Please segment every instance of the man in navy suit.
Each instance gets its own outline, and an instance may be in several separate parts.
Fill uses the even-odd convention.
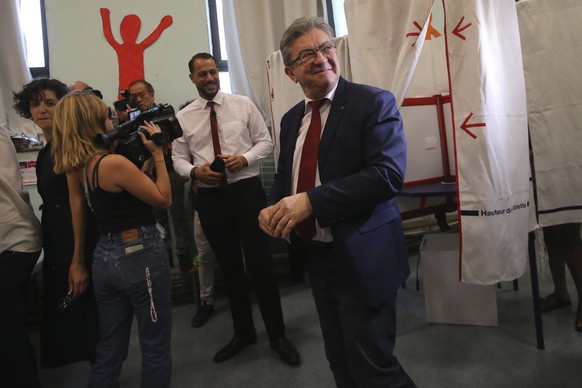
[[[393,354],[396,330],[396,292],[410,273],[407,257],[402,225],[395,197],[403,185],[406,160],[406,145],[402,122],[394,97],[390,92],[369,86],[351,83],[341,77],[331,28],[322,18],[298,18],[284,33],[280,45],[287,75],[302,87],[306,98],[284,115],[281,121],[280,152],[277,172],[269,197],[270,207],[264,208],[259,217],[261,229],[269,235],[306,245],[306,265],[321,325],[326,355],[338,387],[416,387]],[[319,131],[313,159],[315,182],[305,189],[306,168],[311,139],[312,126]],[[312,100],[323,100],[312,107]]]

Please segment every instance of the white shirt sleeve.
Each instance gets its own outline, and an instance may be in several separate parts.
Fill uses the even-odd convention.
[[[191,152],[188,144],[184,136],[181,136],[173,141],[172,146],[172,157],[174,169],[179,175],[186,178],[190,176],[190,172],[194,166],[191,162]]]
[[[253,145],[251,149],[243,154],[243,155],[248,162],[249,166],[253,165],[258,161],[267,157],[273,152],[273,143],[270,134],[261,114],[256,106],[249,99],[250,105],[249,130]]]

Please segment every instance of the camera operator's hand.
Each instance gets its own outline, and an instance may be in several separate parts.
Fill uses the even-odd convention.
[[[152,155],[159,153],[163,160],[163,146],[158,146],[155,142],[150,139],[147,139],[144,133],[140,132],[139,134],[143,142],[145,147],[149,150]],[[150,136],[156,133],[162,132],[159,126],[148,121],[145,121],[143,125],[141,126]]]
[[[207,163],[200,167],[196,168],[195,173],[196,179],[208,185],[218,185],[221,181],[224,174],[217,172],[211,170],[210,167],[211,163]]]
[[[129,111],[131,111],[133,109],[128,105],[127,104],[123,110],[116,110],[119,123],[121,123],[126,122],[129,118]]]
[[[229,172],[234,173],[241,171],[244,167],[248,166],[248,162],[244,156],[230,155],[218,155],[225,160],[225,167]]]

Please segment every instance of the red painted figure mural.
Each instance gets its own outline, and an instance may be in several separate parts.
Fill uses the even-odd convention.
[[[144,50],[158,39],[166,28],[172,25],[173,21],[172,17],[168,15],[164,16],[154,31],[140,43],[136,42],[139,33],[141,28],[141,21],[139,16],[133,14],[127,15],[123,18],[120,27],[120,31],[122,43],[117,42],[112,33],[110,17],[110,10],[106,8],[100,8],[104,34],[109,44],[113,47],[117,54],[119,70],[119,86],[118,90],[126,90],[131,82],[138,79],[144,79]]]

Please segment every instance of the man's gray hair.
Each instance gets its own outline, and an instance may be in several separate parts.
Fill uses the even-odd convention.
[[[282,37],[280,43],[280,48],[284,63],[287,67],[290,65],[294,58],[291,57],[291,47],[295,41],[297,39],[306,33],[313,29],[317,29],[321,30],[327,34],[331,40],[334,36],[334,32],[327,22],[322,17],[304,17],[297,19],[287,28]]]

